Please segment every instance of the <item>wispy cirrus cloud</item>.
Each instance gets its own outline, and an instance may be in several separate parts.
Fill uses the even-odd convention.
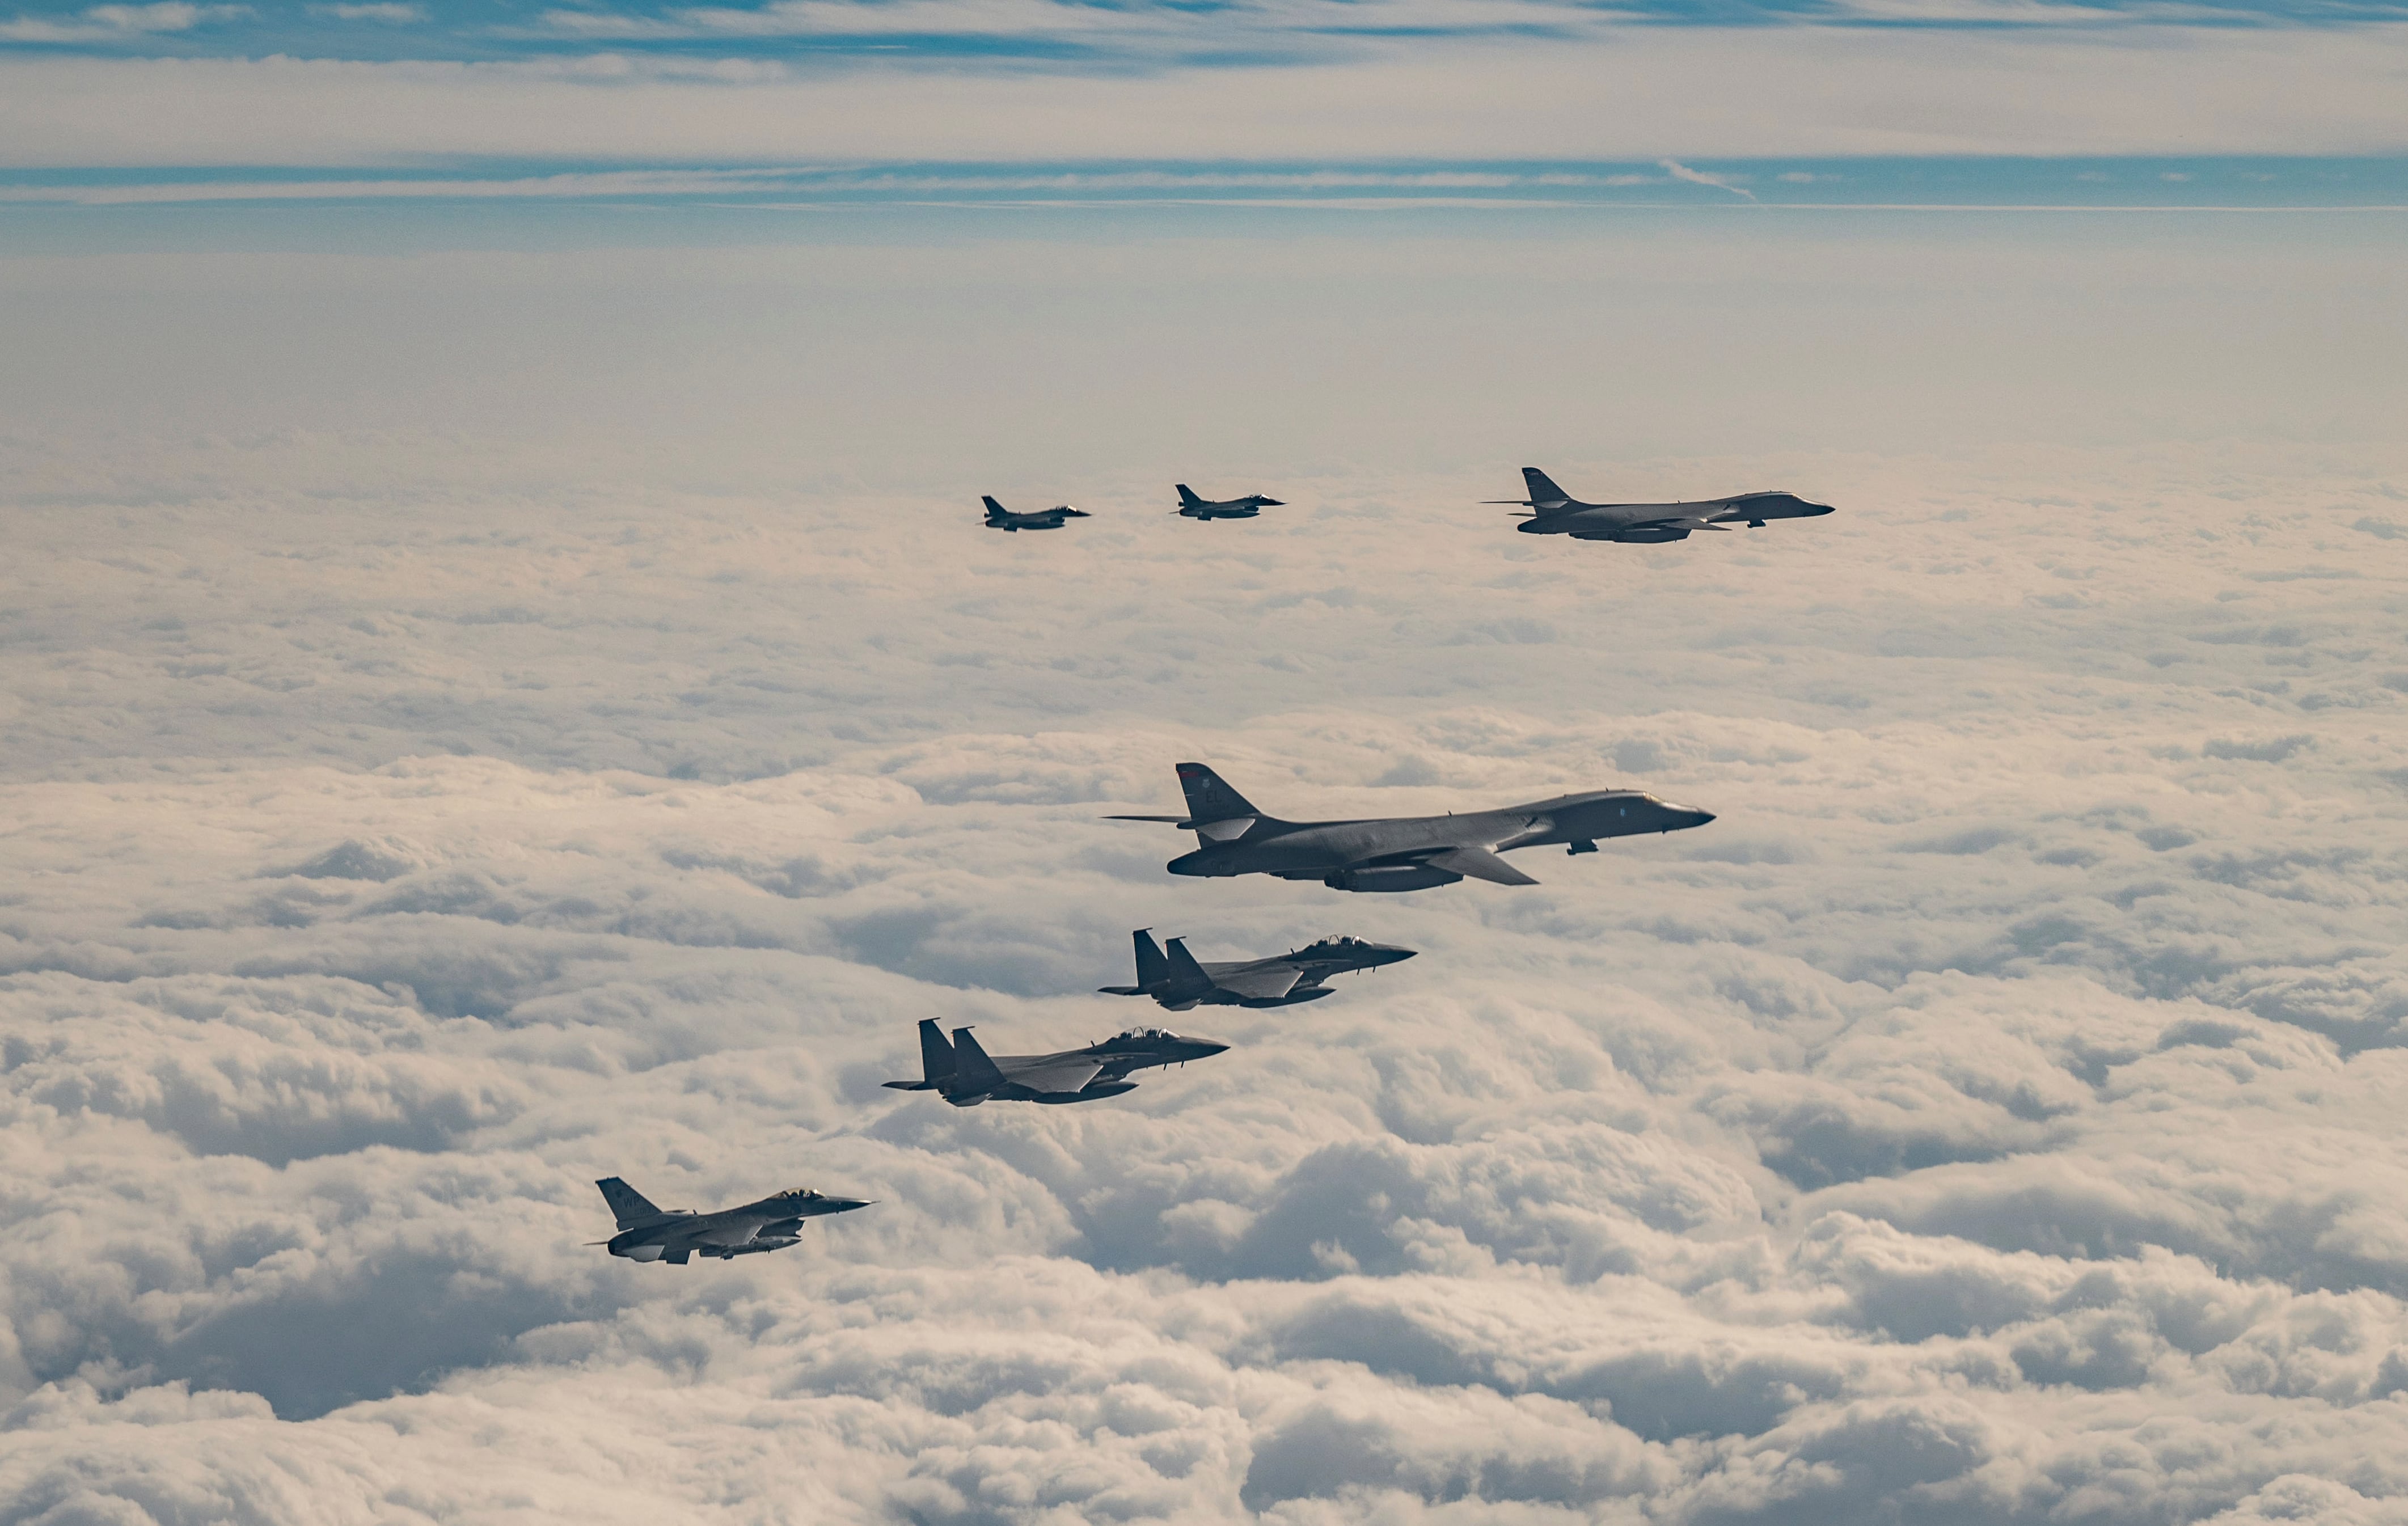
[[[122,40],[152,34],[179,33],[210,23],[230,21],[254,13],[248,5],[196,5],[185,0],[162,0],[149,5],[106,5],[91,7],[61,21],[22,15],[0,23],[0,42],[49,43],[66,44]]]

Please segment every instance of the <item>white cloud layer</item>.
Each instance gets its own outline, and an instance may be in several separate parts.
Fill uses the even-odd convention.
[[[2408,28],[2389,23],[2332,32],[2137,28],[2114,31],[1629,27],[1592,39],[1456,41],[1443,54],[1368,39],[1326,63],[1096,73],[1023,64],[814,67],[770,59],[608,54],[480,64],[255,59],[0,61],[0,163],[15,166],[163,164],[395,164],[438,156],[695,163],[820,158],[992,160],[1090,158],[1289,160],[1499,159],[1649,160],[1667,155],[2394,153],[2408,146],[2397,104],[2408,77]],[[2267,90],[2268,78],[2312,82],[2313,88]]]
[[[2385,337],[2401,267],[2374,242],[2129,231],[2103,241],[1734,236],[1722,221],[1560,240],[1007,242],[594,256],[136,257],[11,264],[0,335],[42,378],[3,378],[0,705],[0,1519],[66,1523],[442,1520],[1067,1522],[2401,1521],[2408,1505],[2408,1164],[2395,1125],[2408,1056],[2408,476]],[[1544,882],[1387,898],[1165,875],[1180,834],[1100,815],[1168,808],[1186,756],[1293,814],[1438,809],[1629,780],[1720,812],[1703,831],[1519,862]],[[1227,958],[1345,931],[1424,950],[1305,1008],[1177,1017],[1234,1048],[1099,1105],[958,1110],[878,1084],[913,1072],[915,1019],[973,1022],[1004,1048],[1069,1045],[1155,1013],[1114,997],[1139,924]],[[1784,485],[1841,506],[1830,519],[1650,549],[1541,543],[1482,506],[1543,443],[1568,487],[1635,496]],[[880,1200],[776,1255],[677,1269],[603,1257],[599,1175],[701,1208],[801,1183]],[[1196,526],[1168,513],[1171,479],[1290,500],[1253,524]],[[1052,536],[976,530],[981,490],[1097,511]],[[1827,437],[1750,454],[1668,447],[1677,415],[1734,438]],[[1883,327],[1932,331],[1931,348],[1845,349]],[[2191,423],[2152,439],[2131,392]]]
[[[1489,520],[1402,538],[1347,483],[1279,483],[1297,506],[1227,535],[1118,505],[1072,536],[981,539],[950,502],[882,507],[921,528],[879,538],[843,498],[279,501],[34,507],[11,577],[7,907],[0,917],[8,1419],[0,1513],[18,1519],[2397,1519],[2408,1408],[2408,1169],[2391,1145],[2408,992],[2397,945],[2408,659],[2396,632],[2398,479],[2218,478],[2100,454],[2048,474],[2106,503],[2046,504],[2041,480],[1942,486],[1928,463],[1826,469],[1836,519],[1665,550],[1529,545]],[[1440,807],[1627,777],[1721,811],[1712,828],[1584,860],[1529,860],[1545,886],[1378,899],[1163,876],[1170,834],[1096,817],[1169,802],[1168,762],[1198,754],[1295,813]],[[911,1071],[910,1021],[933,1013],[1030,1047],[1094,1038],[1137,1012],[1099,995],[1143,922],[1230,955],[1347,930],[1426,950],[1307,1010],[1182,1019],[1238,1048],[1105,1106],[956,1111],[876,1085]],[[776,1258],[681,1272],[604,1261],[595,1176],[703,1206],[800,1180],[882,1200]],[[745,780],[724,770],[781,734],[817,760]]]

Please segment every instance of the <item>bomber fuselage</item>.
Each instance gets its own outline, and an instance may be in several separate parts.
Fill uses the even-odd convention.
[[[1428,817],[1290,823],[1258,820],[1237,840],[1210,843],[1168,863],[1171,873],[1212,877],[1262,872],[1288,878],[1327,878],[1374,861],[1457,847],[1497,850],[1561,844],[1586,852],[1598,839],[1680,830],[1712,821],[1712,814],[1635,791],[1604,791],[1568,795],[1505,809]]]

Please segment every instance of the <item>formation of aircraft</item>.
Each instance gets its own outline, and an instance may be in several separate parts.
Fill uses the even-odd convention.
[[[1197,847],[1165,865],[1173,875],[1216,877],[1260,874],[1350,891],[1412,891],[1475,878],[1513,887],[1539,883],[1500,856],[1528,847],[1563,846],[1570,855],[1597,852],[1599,839],[1690,829],[1714,820],[1713,814],[1635,790],[1592,790],[1515,806],[1437,816],[1292,821],[1265,814],[1203,763],[1176,765],[1187,809],[1178,816],[1118,815],[1108,820],[1168,822],[1197,834]],[[998,1100],[1063,1105],[1102,1100],[1135,1090],[1132,1073],[1222,1054],[1227,1045],[1152,1027],[1133,1028],[1082,1048],[1034,1055],[989,1055],[968,1025],[947,1036],[937,1019],[918,1022],[923,1077],[884,1082],[892,1090],[935,1092],[958,1108]],[[1179,936],[1161,946],[1142,928],[1133,933],[1136,984],[1099,988],[1106,994],[1149,998],[1169,1011],[1206,1005],[1278,1008],[1327,997],[1329,977],[1415,958],[1416,950],[1343,936],[1324,938],[1282,955],[1240,962],[1198,962]],[[685,1265],[695,1254],[726,1260],[797,1245],[805,1219],[867,1207],[867,1202],[796,1190],[712,1213],[661,1209],[616,1176],[597,1181],[618,1226],[604,1245],[613,1257]],[[1637,544],[1674,543],[1693,534],[1834,512],[1788,492],[1756,492],[1673,504],[1606,504],[1575,500],[1539,467],[1524,467],[1526,497],[1494,502],[1528,508],[1520,532]],[[1178,516],[1198,521],[1251,518],[1283,502],[1260,493],[1209,501],[1180,482]],[[1090,515],[1068,505],[1018,514],[984,495],[985,527],[1010,532],[1056,529]]]
[[[1138,1069],[1180,1064],[1225,1052],[1229,1046],[1207,1039],[1186,1037],[1160,1028],[1134,1028],[1087,1048],[1047,1054],[988,1056],[968,1026],[956,1028],[949,1043],[935,1019],[918,1023],[924,1075],[919,1081],[887,1081],[887,1089],[935,1091],[958,1108],[994,1100],[1059,1105],[1087,1102],[1125,1093],[1137,1086],[1125,1077]]]
[[[1773,520],[1818,517],[1835,512],[1831,506],[1815,504],[1786,492],[1756,492],[1706,500],[1668,503],[1591,503],[1573,498],[1540,468],[1525,466],[1526,498],[1485,502],[1526,507],[1531,512],[1517,528],[1522,534],[1564,535],[1582,540],[1656,545],[1684,540],[1694,532],[1726,532],[1738,525],[1760,529]],[[1178,516],[1198,521],[1255,518],[1264,506],[1284,506],[1283,501],[1258,493],[1220,501],[1202,499],[1186,483],[1174,484],[1180,502]],[[1013,514],[986,495],[986,527],[1010,531],[1060,528],[1067,519],[1093,517],[1068,506],[1036,513]]]
[[[1169,938],[1167,954],[1145,929],[1133,932],[1137,985],[1098,988],[1103,994],[1150,997],[1168,1010],[1187,1010],[1202,1004],[1269,1008],[1309,1002],[1332,993],[1324,982],[1334,975],[1376,968],[1416,957],[1416,950],[1344,936],[1323,939],[1283,955],[1234,963],[1199,963],[1189,952],[1182,938]]]
[[[1525,534],[1564,534],[1578,539],[1652,544],[1684,540],[1694,531],[1727,532],[1735,523],[1761,529],[1771,520],[1826,516],[1835,511],[1830,506],[1817,505],[1784,492],[1751,492],[1701,501],[1669,504],[1594,504],[1573,499],[1541,469],[1523,467],[1527,497],[1518,500],[1487,501],[1496,505],[1521,505],[1533,511],[1516,529]]]
[[[1176,765],[1189,809],[1182,816],[1117,815],[1106,819],[1167,822],[1196,832],[1199,847],[1166,864],[1173,875],[1217,877],[1260,873],[1292,880],[1319,880],[1330,889],[1354,891],[1412,891],[1474,877],[1510,886],[1539,883],[1500,858],[1503,851],[1558,844],[1574,855],[1596,851],[1598,839],[1696,828],[1715,820],[1712,813],[1631,790],[1589,791],[1502,808],[1426,817],[1291,822],[1265,814],[1200,762]]]
[[[862,1200],[828,1196],[801,1189],[785,1191],[744,1205],[704,1214],[685,1209],[664,1211],[617,1176],[595,1182],[617,1220],[618,1232],[608,1240],[591,1243],[607,1247],[609,1255],[641,1262],[661,1261],[683,1266],[694,1254],[726,1259],[781,1249],[797,1244],[804,1219],[856,1210],[871,1205]]]

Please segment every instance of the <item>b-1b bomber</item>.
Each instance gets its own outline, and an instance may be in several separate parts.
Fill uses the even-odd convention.
[[[1256,1008],[1283,1006],[1315,1000],[1333,993],[1324,982],[1334,975],[1379,967],[1416,957],[1416,950],[1343,936],[1323,939],[1284,955],[1235,963],[1197,962],[1181,937],[1169,938],[1167,951],[1143,929],[1133,932],[1137,985],[1098,988],[1102,993],[1150,997],[1168,1010],[1184,1011],[1200,1005],[1223,1005]]]
[[[918,1081],[887,1081],[884,1087],[905,1091],[934,1091],[955,1107],[974,1106],[990,1100],[1061,1105],[1087,1102],[1126,1093],[1138,1084],[1125,1078],[1136,1069],[1180,1064],[1225,1052],[1226,1044],[1184,1036],[1158,1028],[1135,1028],[1084,1048],[1040,1055],[987,1055],[968,1026],[955,1028],[950,1043],[936,1020],[923,1020],[917,1024],[924,1076]]]
[[[1475,877],[1506,886],[1539,883],[1499,857],[1505,850],[1560,844],[1573,855],[1596,851],[1599,838],[1688,829],[1713,821],[1713,814],[1632,790],[1585,792],[1498,809],[1429,817],[1288,822],[1264,814],[1203,763],[1191,762],[1176,765],[1189,810],[1182,816],[1119,815],[1106,819],[1169,822],[1197,833],[1199,847],[1166,864],[1173,875],[1225,877],[1258,872],[1292,880],[1318,880],[1330,889],[1352,891],[1412,891]]]
[[[740,1206],[701,1214],[689,1209],[662,1210],[618,1177],[596,1181],[617,1222],[619,1232],[607,1241],[590,1243],[608,1247],[609,1254],[641,1262],[660,1261],[685,1265],[694,1254],[724,1259],[781,1249],[797,1244],[804,1219],[855,1210],[869,1205],[867,1201],[829,1196],[797,1188]]]
[[[1525,466],[1526,498],[1488,503],[1526,506],[1532,512],[1517,528],[1522,534],[1566,534],[1577,539],[1654,544],[1683,541],[1694,531],[1727,532],[1738,523],[1760,529],[1770,520],[1824,516],[1835,512],[1832,506],[1811,503],[1794,494],[1778,492],[1753,492],[1694,502],[1665,504],[1596,504],[1573,499],[1542,470]]]

